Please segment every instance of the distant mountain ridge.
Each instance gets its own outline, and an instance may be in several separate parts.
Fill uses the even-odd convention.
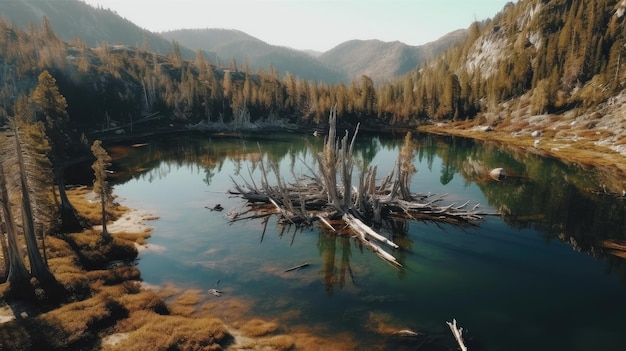
[[[120,44],[147,48],[158,53],[165,54],[175,52],[173,41],[179,42],[181,57],[195,59],[197,49],[202,50],[205,57],[214,63],[228,67],[234,59],[239,67],[247,66],[254,70],[274,69],[282,75],[289,73],[305,80],[329,83],[346,83],[363,75],[367,75],[378,83],[394,79],[416,67],[426,58],[434,57],[454,43],[464,40],[463,34],[444,36],[441,40],[421,46],[411,46],[398,42],[384,42],[376,40],[359,41],[355,40],[341,44],[325,53],[307,52],[270,44],[238,30],[216,29],[185,29],[160,33],[154,33],[141,28],[109,9],[96,8],[77,0],[0,0],[0,16],[25,29],[32,25],[41,26],[43,15],[47,18],[55,33],[68,43],[79,37],[91,48],[107,43],[111,45]]]
[[[189,48],[197,48],[214,53],[221,58],[234,58],[240,66],[245,62],[256,69],[263,69],[271,65],[281,73],[289,72],[305,80],[322,80],[328,83],[345,82],[355,79],[362,75],[367,75],[375,82],[379,83],[391,80],[411,71],[426,59],[433,58],[454,44],[466,39],[467,31],[463,29],[455,31],[434,42],[419,46],[410,46],[399,41],[385,42],[378,40],[353,40],[345,42],[326,52],[317,55],[284,47],[272,45],[238,30],[220,29],[183,29],[160,33],[166,38],[176,41]]]
[[[390,80],[410,71],[423,61],[425,56],[420,47],[409,46],[398,41],[392,42],[384,42],[377,40],[352,40],[343,43],[324,53],[319,58],[320,61],[325,63],[331,67],[344,72],[350,77],[354,78],[361,75],[366,75],[376,82],[381,82]]]
[[[159,33],[165,38],[176,41],[187,47],[215,53],[217,57],[228,61],[219,63],[226,66],[234,58],[240,69],[244,64],[255,70],[267,69],[271,66],[282,74],[290,73],[306,80],[322,80],[329,83],[335,83],[347,79],[346,75],[338,70],[333,70],[310,55],[304,52],[284,47],[272,45],[238,30],[220,29],[183,29]]]

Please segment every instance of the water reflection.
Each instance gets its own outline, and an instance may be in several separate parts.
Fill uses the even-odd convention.
[[[479,143],[463,138],[422,135],[415,137],[418,144],[417,157],[418,178],[420,166],[432,170],[436,158],[441,160],[439,183],[447,185],[457,176],[461,176],[466,184],[476,183],[491,206],[501,210],[507,223],[514,228],[531,228],[541,232],[546,241],[558,239],[570,243],[578,250],[599,257],[605,257],[598,243],[608,239],[626,240],[626,200],[602,195],[592,192],[602,181],[595,173],[575,164],[568,164],[512,148],[505,149],[501,145]],[[141,178],[149,182],[166,177],[174,168],[189,167],[203,173],[203,180],[208,187],[227,161],[236,164],[232,177],[247,177],[256,171],[262,159],[261,151],[267,155],[269,161],[288,164],[289,173],[295,174],[298,162],[314,162],[310,154],[321,150],[319,139],[287,134],[271,136],[250,135],[225,138],[221,136],[212,137],[192,133],[156,140],[141,140],[132,145],[114,145],[107,148],[114,159],[113,169],[115,173],[114,184],[121,184],[133,179]],[[399,139],[367,136],[357,139],[356,150],[363,165],[370,165],[381,150],[397,147]],[[394,240],[404,242],[409,224],[405,220],[388,223]],[[503,167],[508,175],[503,181],[495,182],[488,176],[489,169]],[[611,268],[622,260],[610,260]],[[410,250],[410,240],[402,246]]]
[[[276,316],[297,309],[301,324],[327,325],[326,329],[358,335],[363,347],[382,344],[379,334],[372,336],[372,319],[380,327],[379,316],[388,314],[393,327],[426,330],[428,335],[450,335],[444,322],[454,317],[470,326],[487,349],[551,349],[586,349],[602,340],[608,349],[624,343],[622,320],[624,284],[614,283],[615,276],[603,273],[616,271],[626,278],[625,260],[609,254],[599,243],[604,240],[625,240],[626,227],[626,207],[624,200],[591,192],[602,182],[598,174],[581,167],[492,144],[477,143],[467,139],[416,135],[416,169],[410,189],[421,192],[448,193],[449,202],[479,201],[484,209],[501,209],[505,216],[484,221],[479,227],[466,229],[422,221],[391,220],[383,225],[387,234],[402,248],[393,254],[407,269],[395,271],[347,236],[338,236],[323,229],[304,230],[276,223],[276,217],[258,218],[229,224],[223,213],[206,210],[207,202],[218,202],[226,208],[243,205],[241,199],[228,197],[227,191],[232,185],[231,177],[257,181],[261,159],[279,164],[283,177],[309,172],[307,167],[316,168],[311,155],[321,149],[321,138],[287,134],[224,138],[196,133],[133,141],[141,146],[113,145],[108,149],[114,158],[116,192],[131,194],[164,210],[152,243],[168,248],[165,252],[144,254],[139,265],[145,280],[156,283],[166,279],[190,282],[209,289],[218,278],[234,294],[253,296],[255,312]],[[401,138],[365,134],[357,140],[356,149],[362,164],[379,166],[381,176],[394,167]],[[489,169],[504,167],[508,176],[498,183],[488,176]],[[516,329],[538,338],[510,346],[510,339],[517,338]],[[306,261],[313,263],[306,270],[285,274],[284,269]],[[213,263],[209,265],[180,264],[181,260]],[[567,328],[554,328],[566,319]],[[586,340],[579,340],[584,330]]]
[[[569,164],[512,148],[504,148],[500,145],[479,143],[464,138],[433,138],[426,142],[427,158],[432,160],[432,152],[442,159],[441,180],[445,185],[457,170],[467,181],[477,183],[490,205],[501,209],[506,223],[515,228],[531,228],[540,232],[546,241],[559,240],[570,243],[577,251],[588,253],[597,258],[607,258],[606,251],[599,244],[605,240],[626,240],[626,199],[607,196],[593,192],[604,180],[599,173],[590,171],[577,164]],[[488,170],[502,166],[508,174],[504,181],[494,182],[486,177]],[[624,275],[624,260],[608,257],[608,270],[619,269]]]
[[[350,266],[351,246],[350,239],[345,236],[338,236],[334,233],[324,230],[320,230],[317,245],[322,261],[321,275],[325,292],[332,297],[336,284],[340,289],[344,287],[347,281],[356,286],[353,273]],[[337,251],[339,251],[339,262],[338,267],[336,267]]]

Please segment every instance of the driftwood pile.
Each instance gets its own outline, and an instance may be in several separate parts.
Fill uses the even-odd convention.
[[[446,195],[420,194],[411,192],[409,188],[411,177],[415,172],[413,161],[415,147],[411,141],[410,133],[406,138],[405,144],[399,154],[395,168],[376,185],[377,167],[373,166],[361,170],[358,187],[352,184],[354,164],[353,152],[358,126],[351,140],[347,132],[341,140],[336,139],[336,108],[332,108],[329,120],[329,132],[325,140],[322,153],[315,156],[319,170],[309,169],[311,175],[301,177],[292,183],[286,183],[281,177],[278,164],[270,162],[269,167],[276,177],[274,186],[269,184],[267,167],[261,162],[262,177],[260,187],[253,181],[241,184],[235,183],[232,193],[240,195],[247,200],[254,214],[248,216],[237,214],[231,216],[232,221],[262,217],[274,214],[280,214],[282,220],[297,226],[311,226],[317,220],[334,232],[346,227],[367,247],[393,266],[403,267],[392,255],[384,250],[379,243],[385,244],[392,249],[400,248],[393,241],[375,231],[371,226],[379,226],[387,219],[428,220],[463,225],[474,225],[486,215],[493,214],[480,212],[477,204],[470,206],[469,201],[461,204],[440,205]]]

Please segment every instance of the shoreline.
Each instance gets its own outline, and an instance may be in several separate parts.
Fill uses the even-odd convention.
[[[599,139],[589,138],[583,142],[577,143],[557,137],[532,137],[533,131],[528,130],[517,132],[509,130],[500,130],[482,126],[478,126],[465,122],[450,122],[418,126],[418,131],[437,135],[462,137],[488,143],[494,143],[521,150],[521,151],[559,160],[565,163],[572,163],[594,168],[606,186],[612,193],[621,194],[626,187],[626,148],[620,153],[606,146],[598,146]]]

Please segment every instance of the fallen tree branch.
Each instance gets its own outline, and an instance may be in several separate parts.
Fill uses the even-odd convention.
[[[365,234],[370,236],[378,241],[382,242],[394,248],[398,250],[399,246],[383,236],[377,233],[368,226],[358,219],[353,216],[349,214],[345,213],[342,218],[354,231]]]
[[[284,272],[289,272],[294,270],[298,270],[302,268],[308,267],[310,264],[311,263],[307,262],[284,270]]]
[[[445,323],[447,323],[461,350],[462,351],[466,351],[468,350],[464,343],[462,335],[463,329],[462,327],[457,327],[457,323],[455,318],[452,323],[448,322]]]

